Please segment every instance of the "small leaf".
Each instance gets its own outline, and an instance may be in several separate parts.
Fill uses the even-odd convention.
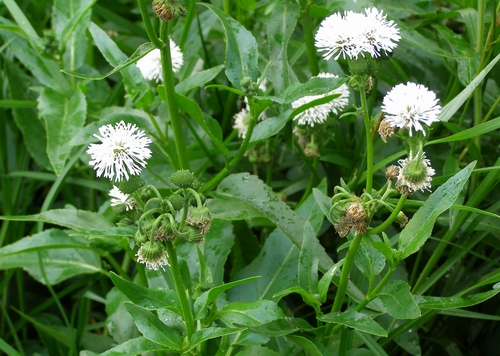
[[[317,293],[318,275],[318,260],[316,250],[318,241],[315,233],[310,223],[306,221],[304,225],[303,234],[303,240],[299,256],[298,277],[299,286],[313,295]]]
[[[149,340],[142,336],[129,340],[115,347],[100,354],[99,356],[134,356],[139,355],[146,354],[150,352],[160,352],[165,350],[165,347],[159,344]]]
[[[224,65],[219,65],[212,68],[198,72],[190,76],[179,83],[175,87],[176,92],[180,94],[185,94],[194,88],[202,86],[211,81],[217,76],[224,67]]]
[[[494,289],[489,291],[461,297],[454,296],[450,297],[442,297],[420,296],[412,296],[420,308],[443,310],[449,309],[462,308],[468,307],[479,304],[487,300],[500,293],[500,289]]]
[[[398,244],[398,250],[402,252],[401,260],[418,251],[430,236],[436,219],[441,213],[450,208],[457,198],[459,194],[465,185],[474,167],[476,162],[472,162],[461,171],[451,178],[444,184],[437,189],[419,209],[401,232]]]
[[[256,327],[249,328],[250,332],[270,337],[276,337],[283,336],[299,331],[312,331],[315,329],[308,323],[304,319],[296,318],[288,318],[278,319],[270,322]]]
[[[491,132],[500,128],[500,117],[491,120],[480,124],[473,127],[459,132],[450,136],[428,142],[427,145],[437,144],[438,143],[451,142],[465,140],[477,137]]]
[[[189,341],[189,346],[183,350],[184,353],[189,352],[200,344],[204,341],[229,335],[246,330],[246,328],[227,328],[213,327],[209,327],[198,331],[194,333],[191,337]]]
[[[330,268],[321,278],[318,284],[318,293],[321,299],[322,303],[326,302],[327,294],[331,283],[333,278],[337,273],[344,262],[344,258]]]
[[[394,280],[388,282],[383,288],[383,290],[376,295],[381,301],[383,305],[391,316],[396,319],[414,319],[420,317],[421,313],[419,308],[413,299],[411,294],[409,285],[405,282],[401,280]]]
[[[326,314],[322,316],[316,318],[327,323],[332,323],[344,325],[355,329],[360,331],[379,336],[386,337],[388,333],[378,323],[371,318],[364,314],[353,311],[348,311],[341,313],[332,313]]]
[[[313,338],[307,338],[302,336],[296,335],[288,335],[285,337],[300,346],[308,355],[313,356],[328,356],[332,354],[319,342]]]
[[[159,318],[143,308],[131,303],[127,302],[126,301],[125,306],[134,319],[137,326],[143,335],[148,339],[156,343],[166,346],[169,351],[180,351],[181,349],[182,341],[180,335],[176,333],[169,327],[159,320]]]
[[[240,302],[236,302],[230,303],[223,307],[218,313],[218,315],[222,322],[229,324],[236,324],[251,327],[255,327],[274,320],[284,318],[285,315],[275,302],[267,300],[262,300],[248,303]]]
[[[297,286],[293,286],[273,295],[273,298],[280,298],[280,299],[290,294],[295,293],[300,294],[304,302],[305,303],[315,309],[317,314],[321,314],[320,307],[321,305],[318,299],[313,295],[301,287]]]

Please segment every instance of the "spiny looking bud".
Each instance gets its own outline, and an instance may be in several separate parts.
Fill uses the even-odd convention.
[[[186,8],[176,0],[153,0],[152,7],[158,18],[164,21],[169,21],[175,18],[178,18],[186,13]]]
[[[178,195],[176,194],[172,194],[169,198],[168,196],[168,200],[172,205],[175,210],[179,210],[183,208],[184,206],[184,199]]]
[[[396,131],[396,127],[391,126],[390,122],[385,119],[381,121],[381,122],[378,129],[378,132],[384,142],[387,142],[387,138],[388,138],[394,135]]]
[[[366,212],[362,204],[361,204],[357,202],[355,203],[350,204],[346,210],[346,214],[345,218],[349,223],[354,224],[364,221],[366,217]]]
[[[181,188],[186,188],[191,187],[191,185],[195,182],[196,178],[193,173],[188,170],[179,170],[175,172],[170,176],[170,181],[176,185]]]
[[[207,233],[210,228],[213,219],[207,207],[195,207],[190,210],[189,215],[186,220],[186,224],[200,229],[203,235]]]
[[[138,189],[144,186],[146,182],[142,179],[137,177],[132,176],[128,181],[123,181],[118,183],[118,186],[119,190],[125,194],[131,194],[135,192]]]
[[[162,268],[164,271],[164,266],[169,265],[167,258],[168,257],[166,253],[163,249],[162,243],[156,242],[148,241],[141,246],[136,254],[137,258],[137,262],[144,264],[147,268],[155,270]]]

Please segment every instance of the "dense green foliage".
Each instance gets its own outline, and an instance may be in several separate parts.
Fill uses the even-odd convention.
[[[234,355],[497,355],[499,345],[500,271],[500,157],[500,87],[499,2],[495,0],[415,1],[393,0],[326,1],[294,0],[182,1],[186,14],[167,22],[159,21],[148,0],[3,0],[0,4],[1,73],[0,128],[0,355],[135,355],[139,354]],[[396,24],[401,37],[395,49],[365,62],[342,57],[325,61],[314,47],[314,36],[324,18],[336,12],[362,12],[374,6]],[[134,124],[151,139],[151,157],[139,176],[116,185],[131,197],[128,205],[111,206],[109,192],[113,185],[109,178],[97,177],[87,150],[102,126],[123,122]],[[442,108],[433,126],[409,136],[406,127],[385,142],[376,131],[384,120],[383,98],[396,85],[409,82],[423,84],[435,93]],[[435,172],[428,189],[404,190],[385,176],[386,168],[416,156],[428,159]],[[345,106],[314,127],[298,124],[297,119],[310,109],[341,98],[340,88],[347,83],[351,89]],[[145,79],[135,62],[160,47],[163,70],[159,81]],[[170,37],[183,51],[183,63],[178,71],[174,68],[175,52],[167,43]],[[235,128],[234,119],[242,109],[247,110],[246,135]],[[315,100],[296,105],[299,99],[314,95]],[[315,77],[321,72],[333,73],[336,77]]]

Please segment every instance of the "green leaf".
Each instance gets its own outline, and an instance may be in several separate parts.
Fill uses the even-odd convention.
[[[155,352],[164,351],[165,347],[159,344],[149,340],[142,336],[136,338],[128,340],[117,346],[100,354],[99,356],[133,356],[145,354],[149,352]]]
[[[20,216],[0,216],[0,220],[19,221],[29,221],[49,223],[62,226],[76,230],[90,230],[110,228],[115,226],[114,224],[99,214],[87,211],[70,209],[56,209],[37,214]]]
[[[283,128],[290,119],[292,110],[290,109],[281,113],[275,117],[270,117],[258,123],[253,130],[250,142],[257,142],[263,140],[276,134]]]
[[[295,31],[300,9],[298,4],[276,4],[272,11],[269,13],[268,17],[263,18],[263,22],[267,24],[267,41],[269,48],[269,58],[272,58],[271,62],[268,69],[267,76],[273,84],[274,89],[277,94],[281,93],[289,86],[290,70],[288,60],[288,45],[291,35]]]
[[[211,213],[214,217],[218,219],[229,220],[242,220],[256,218],[263,218],[264,216],[260,211],[256,209],[241,201],[227,200],[224,195],[220,195],[217,191],[212,191],[211,196],[216,199],[211,199],[207,200],[207,205]]]
[[[63,66],[74,70],[82,66],[86,60],[88,45],[88,41],[86,31],[90,22],[91,14],[91,10],[96,0],[86,1],[88,0],[54,0],[52,19],[52,28],[56,33],[56,38],[60,44],[60,49],[63,55]]]
[[[312,331],[315,329],[308,323],[304,319],[298,318],[291,318],[287,317],[282,319],[278,319],[262,325],[255,327],[248,328],[250,332],[270,337],[278,337],[283,336],[299,331]]]
[[[63,75],[59,71],[59,67],[55,61],[49,60],[42,57],[25,38],[9,31],[0,28],[0,36],[2,36],[5,42],[13,41],[9,43],[9,48],[23,66],[27,68],[36,78],[40,83],[57,91],[64,93],[71,93],[72,89],[69,83]],[[3,24],[7,23],[5,19],[0,18],[0,23]]]
[[[194,308],[195,318],[197,320],[202,318],[206,315],[207,307],[215,301],[219,295],[225,291],[235,287],[235,286],[251,282],[260,278],[260,276],[253,277],[231,282],[212,288],[201,295],[197,298],[194,304]]]
[[[0,350],[6,353],[7,356],[23,356],[18,352],[13,348],[13,347],[9,345],[1,338],[0,339]]]
[[[137,326],[141,332],[147,339],[164,346],[169,349],[164,351],[180,351],[181,349],[182,341],[180,335],[174,332],[173,329],[164,324],[159,318],[143,308],[128,302],[126,302],[125,307],[132,316]]]
[[[64,168],[65,163],[71,152],[72,148],[70,144],[71,139],[78,133],[85,123],[87,107],[85,97],[79,89],[76,89],[70,97],[66,97],[63,93],[57,92],[50,88],[44,88],[40,94],[38,101],[38,108],[40,116],[44,118],[46,124],[47,138],[47,154],[56,175],[59,176]]]
[[[355,329],[360,331],[379,336],[386,337],[388,333],[378,323],[368,316],[364,314],[356,312],[351,310],[352,311],[348,311],[340,313],[332,313],[326,314],[322,316],[316,318],[327,323],[332,323],[344,325]]]
[[[337,273],[344,262],[344,258],[331,267],[321,278],[318,283],[318,293],[321,299],[322,303],[326,302],[327,294],[329,290],[329,288],[333,278]]]
[[[440,121],[446,122],[450,120],[453,115],[457,112],[462,105],[470,96],[477,87],[478,87],[489,72],[496,64],[500,59],[500,54],[498,54],[466,87],[462,91],[443,107],[439,116]]]
[[[452,142],[470,139],[479,136],[484,135],[500,128],[500,117],[491,120],[480,124],[471,128],[464,130],[450,136],[428,142],[427,145],[429,145],[447,142]]]
[[[420,308],[442,310],[468,307],[479,304],[491,298],[496,295],[500,292],[500,287],[492,290],[484,292],[466,296],[462,296],[442,297],[420,296],[413,296],[413,298]]]
[[[110,277],[114,285],[131,301],[135,304],[145,309],[151,310],[155,310],[164,308],[168,308],[180,315],[180,306],[176,292],[165,288],[155,288],[155,289],[143,287],[132,282],[126,280],[112,272],[111,271]]]
[[[38,116],[35,108],[13,108],[13,116],[16,124],[22,133],[25,146],[33,158],[39,166],[49,170],[51,166],[47,154],[47,136],[45,128],[42,121],[34,118]],[[30,79],[28,76],[24,75],[20,70],[9,61],[5,61],[6,67],[5,73],[8,79],[11,98],[17,100],[26,100],[31,99],[27,96]]]
[[[45,274],[49,284],[53,285],[77,275],[91,273],[102,272],[100,256],[93,251],[91,251],[87,241],[83,238],[79,237],[71,237],[61,230],[53,229],[49,229],[29,237],[25,237],[15,242],[0,249],[0,269],[22,268],[28,272],[34,278],[41,283],[45,283],[39,262],[40,257]]]
[[[280,299],[290,294],[295,293],[300,294],[304,302],[305,303],[310,306],[313,307],[318,315],[321,314],[320,307],[321,305],[318,299],[312,294],[301,287],[297,286],[293,286],[284,290],[273,295],[273,298],[280,298]]]
[[[285,337],[301,347],[308,355],[313,356],[327,356],[332,354],[320,343],[316,340],[297,335],[288,335]]]
[[[109,333],[113,338],[114,341],[119,344],[123,343],[140,335],[140,333],[136,326],[132,317],[125,308],[124,303],[128,298],[114,286],[106,295],[105,308],[107,317],[106,320],[106,326]]]
[[[214,13],[222,23],[226,37],[225,67],[227,76],[235,88],[241,89],[240,81],[245,77],[249,77],[256,83],[258,76],[258,55],[257,42],[251,33],[242,25],[227,15],[220,9],[212,5],[205,3],[198,3],[206,7]]]
[[[383,305],[391,316],[396,319],[414,319],[420,317],[421,313],[410,292],[410,286],[405,282],[401,280],[391,280],[383,287],[382,291],[377,294],[377,296],[381,301]]]
[[[233,302],[226,305],[217,313],[221,321],[229,325],[236,324],[250,327],[254,327],[278,319],[284,318],[285,315],[275,302],[268,300],[259,300],[261,301],[247,302],[249,303],[241,302]]]
[[[347,78],[333,78],[313,77],[305,83],[293,83],[288,87],[278,96],[259,96],[260,99],[269,99],[280,104],[288,104],[305,96],[314,96],[327,94],[338,88],[343,84],[347,82]],[[315,105],[333,100],[339,94],[331,94],[327,99],[321,98],[317,99],[318,101],[310,105],[309,107]],[[304,106],[301,110],[305,111],[308,107],[309,106]],[[300,111],[297,107],[297,115]]]
[[[370,350],[366,354],[366,356],[372,356],[374,355],[379,356],[388,356],[388,355],[385,351],[378,343],[376,339],[371,335],[361,332],[357,330],[354,330],[354,334],[360,338]],[[363,355],[362,353],[361,356]]]
[[[195,332],[191,337],[189,341],[189,346],[182,351],[185,352],[189,352],[203,342],[212,339],[221,337],[239,332],[246,330],[246,328],[227,328],[213,327],[209,327]]]
[[[369,244],[361,244],[356,252],[354,262],[358,268],[367,279],[373,281],[374,276],[378,275],[385,267],[385,259],[384,255],[375,248]]]
[[[245,349],[245,350],[239,352],[234,356],[283,356],[282,354],[272,350],[266,347],[260,346],[254,346],[250,347]]]
[[[187,97],[177,93],[176,96],[176,101],[178,105],[180,110],[184,112],[193,118],[209,137],[215,145],[226,157],[233,156],[233,155],[222,142],[222,132],[220,126],[216,123],[214,119],[207,115],[202,112],[197,102]]]
[[[306,221],[303,231],[303,240],[299,256],[298,273],[298,280],[299,286],[312,295],[317,294],[318,274],[318,261],[316,249],[318,245],[318,241],[315,233],[310,223]]]
[[[18,25],[27,36],[37,49],[37,50],[41,50],[43,46],[42,47],[42,42],[36,31],[25,15],[23,11],[19,7],[14,0],[4,0],[3,2],[14,19]]]
[[[219,65],[212,68],[198,72],[188,77],[176,85],[175,88],[176,92],[180,94],[185,94],[194,88],[202,86],[211,81],[217,76],[224,67],[224,65]]]
[[[406,26],[402,23],[398,21],[398,26],[400,30],[400,34],[403,41],[407,43],[411,46],[436,55],[441,57],[448,58],[455,58],[454,54],[450,52],[443,49],[439,44],[427,37],[421,34],[416,30]]]
[[[91,21],[89,28],[89,30],[93,38],[96,45],[108,63],[113,67],[117,67],[127,62],[127,57],[118,47],[104,31]],[[140,98],[148,90],[148,86],[139,69],[135,66],[127,66],[119,71],[123,77],[123,81],[127,92],[132,98]]]
[[[465,185],[475,165],[474,161],[461,171],[451,178],[444,184],[437,189],[419,209],[401,232],[398,244],[398,250],[401,251],[401,260],[418,251],[430,236],[435,222],[438,216],[446,210],[450,208],[457,198],[459,194]]]
[[[117,72],[118,72],[134,63],[156,48],[150,41],[139,46],[135,52],[128,58],[123,62],[115,67],[110,71],[105,74],[101,75],[89,75],[82,73],[76,72],[71,70],[67,70],[63,69],[61,72],[75,77],[84,79],[89,80],[101,80],[106,78]]]
[[[227,200],[234,200],[242,202],[261,212],[272,222],[283,231],[298,248],[301,247],[303,238],[302,234],[304,221],[294,212],[267,186],[255,176],[245,173],[231,175],[224,179],[219,185],[217,189],[218,194]],[[332,264],[331,258],[326,253],[322,247],[318,244],[317,250],[319,262],[318,265],[324,271],[328,270]]]

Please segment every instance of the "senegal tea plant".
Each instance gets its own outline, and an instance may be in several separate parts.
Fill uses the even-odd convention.
[[[497,355],[499,350],[500,234],[500,95],[499,1],[403,1],[217,0],[201,2],[190,0],[5,0],[0,3],[1,70],[0,129],[0,354],[68,356],[157,355],[217,356],[394,355]]]

